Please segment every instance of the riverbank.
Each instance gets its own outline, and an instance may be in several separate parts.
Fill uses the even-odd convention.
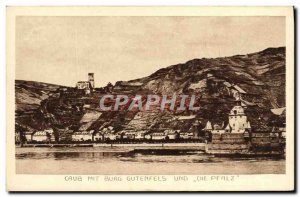
[[[137,143],[135,144],[131,143],[125,144],[110,143],[112,144],[100,143],[92,143],[88,144],[84,143],[86,144],[25,144],[22,146],[16,146],[21,148],[24,147],[45,147],[49,148],[54,147],[129,147],[136,148],[134,147],[140,148],[144,147],[145,148],[154,148],[154,149],[159,147],[160,148],[174,148],[179,147],[183,149],[188,148],[194,149],[198,149],[205,150],[206,144],[204,143]]]

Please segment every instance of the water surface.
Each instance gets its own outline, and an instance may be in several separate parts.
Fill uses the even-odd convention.
[[[16,170],[18,174],[72,174],[88,174],[111,175],[148,175],[152,174],[161,175],[173,175],[177,174],[194,175],[217,174],[285,174],[285,160],[283,159],[269,157],[249,158],[238,158],[216,157],[199,152],[186,152],[178,154],[159,154],[151,153],[147,154],[135,153],[131,153],[129,148],[117,147],[69,147],[65,148],[16,148]]]

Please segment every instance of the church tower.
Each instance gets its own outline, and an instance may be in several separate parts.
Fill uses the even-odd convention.
[[[231,133],[244,133],[245,129],[249,127],[250,123],[247,121],[247,117],[245,114],[244,109],[241,104],[241,101],[237,99],[236,104],[232,109],[229,114],[229,124],[231,128],[232,128]]]

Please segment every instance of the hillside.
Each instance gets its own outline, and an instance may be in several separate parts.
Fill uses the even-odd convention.
[[[30,81],[16,80],[15,85],[16,111],[15,109],[16,117],[16,126],[26,130],[34,131],[44,127],[44,115],[41,110],[42,103],[46,101],[49,97],[55,95],[62,86],[45,83]]]
[[[285,107],[285,47],[279,48],[269,48],[260,52],[244,55],[238,55],[229,57],[193,59],[185,63],[170,66],[159,70],[149,76],[129,81],[120,81],[113,85],[101,88],[96,88],[92,94],[88,95],[74,88],[70,88],[37,82],[16,81],[16,119],[17,129],[26,130],[36,130],[50,127],[63,129],[70,128],[75,131],[88,130],[99,130],[111,126],[117,131],[126,130],[139,130],[146,129],[155,130],[165,128],[170,128],[184,130],[190,130],[193,120],[180,121],[180,117],[194,115],[200,122],[200,127],[204,127],[207,119],[219,124],[228,120],[227,116],[230,110],[235,104],[236,98],[240,96],[246,108],[246,112],[253,128],[258,128],[262,125],[268,125],[272,116],[270,108]],[[134,95],[139,94],[144,95],[148,93],[165,95],[182,94],[195,94],[197,98],[197,104],[202,108],[195,113],[188,111],[179,112],[163,111],[140,112],[134,111],[100,112],[98,106],[100,97],[105,93]]]

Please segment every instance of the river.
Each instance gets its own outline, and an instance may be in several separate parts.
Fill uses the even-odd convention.
[[[129,149],[122,147],[69,147],[67,148],[16,148],[16,170],[17,174],[51,174],[55,175],[64,174],[77,174],[118,175],[175,175],[179,174],[183,175],[228,174],[285,174],[285,159],[274,158],[270,157],[248,158],[241,157],[237,158],[217,157],[200,152],[188,152],[180,154],[153,154],[128,153]]]

